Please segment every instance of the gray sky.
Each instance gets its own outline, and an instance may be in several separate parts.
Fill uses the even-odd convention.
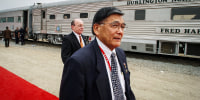
[[[66,1],[70,1],[68,0],[0,0],[1,1],[0,6],[0,10],[11,9],[12,8],[21,7],[33,5],[35,3],[48,3],[53,2]]]

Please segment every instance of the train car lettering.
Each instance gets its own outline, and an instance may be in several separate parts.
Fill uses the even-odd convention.
[[[200,29],[184,29],[184,33],[187,34],[200,34]]]
[[[169,34],[194,34],[198,35],[196,34],[200,35],[200,29],[197,29],[193,28],[195,29],[191,28],[192,29],[186,28],[188,29],[180,28],[175,29],[173,28],[161,28],[160,31],[160,33]]]
[[[164,3],[168,3],[173,2],[171,3],[176,2],[191,2],[194,0],[133,0],[131,1],[127,1],[127,5],[135,5],[148,4],[153,4]]]
[[[133,1],[127,1],[127,5],[134,5],[143,4],[147,4],[160,3],[164,3],[169,1],[166,0],[137,0]]]
[[[168,33],[173,34],[171,33],[176,34],[181,32],[181,30],[179,29],[175,29],[171,28],[173,29],[167,28],[161,28],[161,33]]]

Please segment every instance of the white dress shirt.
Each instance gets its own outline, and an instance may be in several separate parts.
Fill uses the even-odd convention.
[[[85,44],[83,39],[82,36],[73,31],[74,34],[78,40],[78,41],[80,45],[80,40],[79,36],[81,36],[82,41],[83,45],[84,48]]]
[[[121,68],[118,61],[117,56],[117,54],[115,57],[116,63],[117,61],[117,66],[119,70],[118,69],[118,74],[120,81],[123,91],[123,93],[125,100],[126,100],[125,91],[125,82],[124,77],[122,73]],[[108,59],[109,59],[110,65],[111,63],[111,55],[113,51],[115,54],[116,54],[115,48],[112,52],[106,45],[105,45],[96,37],[98,45],[100,46],[105,53]],[[111,79],[111,72],[108,64],[104,56],[105,65],[106,63],[106,68],[107,72],[110,85],[111,88],[112,100],[114,100],[114,96],[112,84]]]

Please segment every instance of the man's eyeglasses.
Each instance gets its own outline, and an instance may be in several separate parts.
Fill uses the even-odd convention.
[[[113,29],[117,29],[121,28],[123,30],[128,27],[126,25],[125,23],[120,24],[119,22],[113,22],[111,23],[100,23],[100,25],[109,24]]]

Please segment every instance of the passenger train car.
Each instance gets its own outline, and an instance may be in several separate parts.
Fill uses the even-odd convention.
[[[63,36],[69,34],[71,31],[70,22],[75,18],[81,18],[84,22],[84,35],[88,36],[88,41],[90,38],[95,39],[91,32],[91,28],[93,17],[97,10],[103,7],[112,6],[116,7],[120,9],[125,13],[124,18],[128,28],[126,28],[122,41],[121,48],[126,51],[146,53],[178,56],[191,57],[195,57],[200,58],[200,0],[87,0],[83,1],[76,0],[72,1],[67,1],[52,3],[44,4],[38,3],[30,6],[14,9],[5,10],[0,12],[0,31],[4,30],[7,25],[13,32],[15,28],[21,26],[27,30],[27,39],[32,39],[38,41],[44,41],[55,44],[61,44]]]

